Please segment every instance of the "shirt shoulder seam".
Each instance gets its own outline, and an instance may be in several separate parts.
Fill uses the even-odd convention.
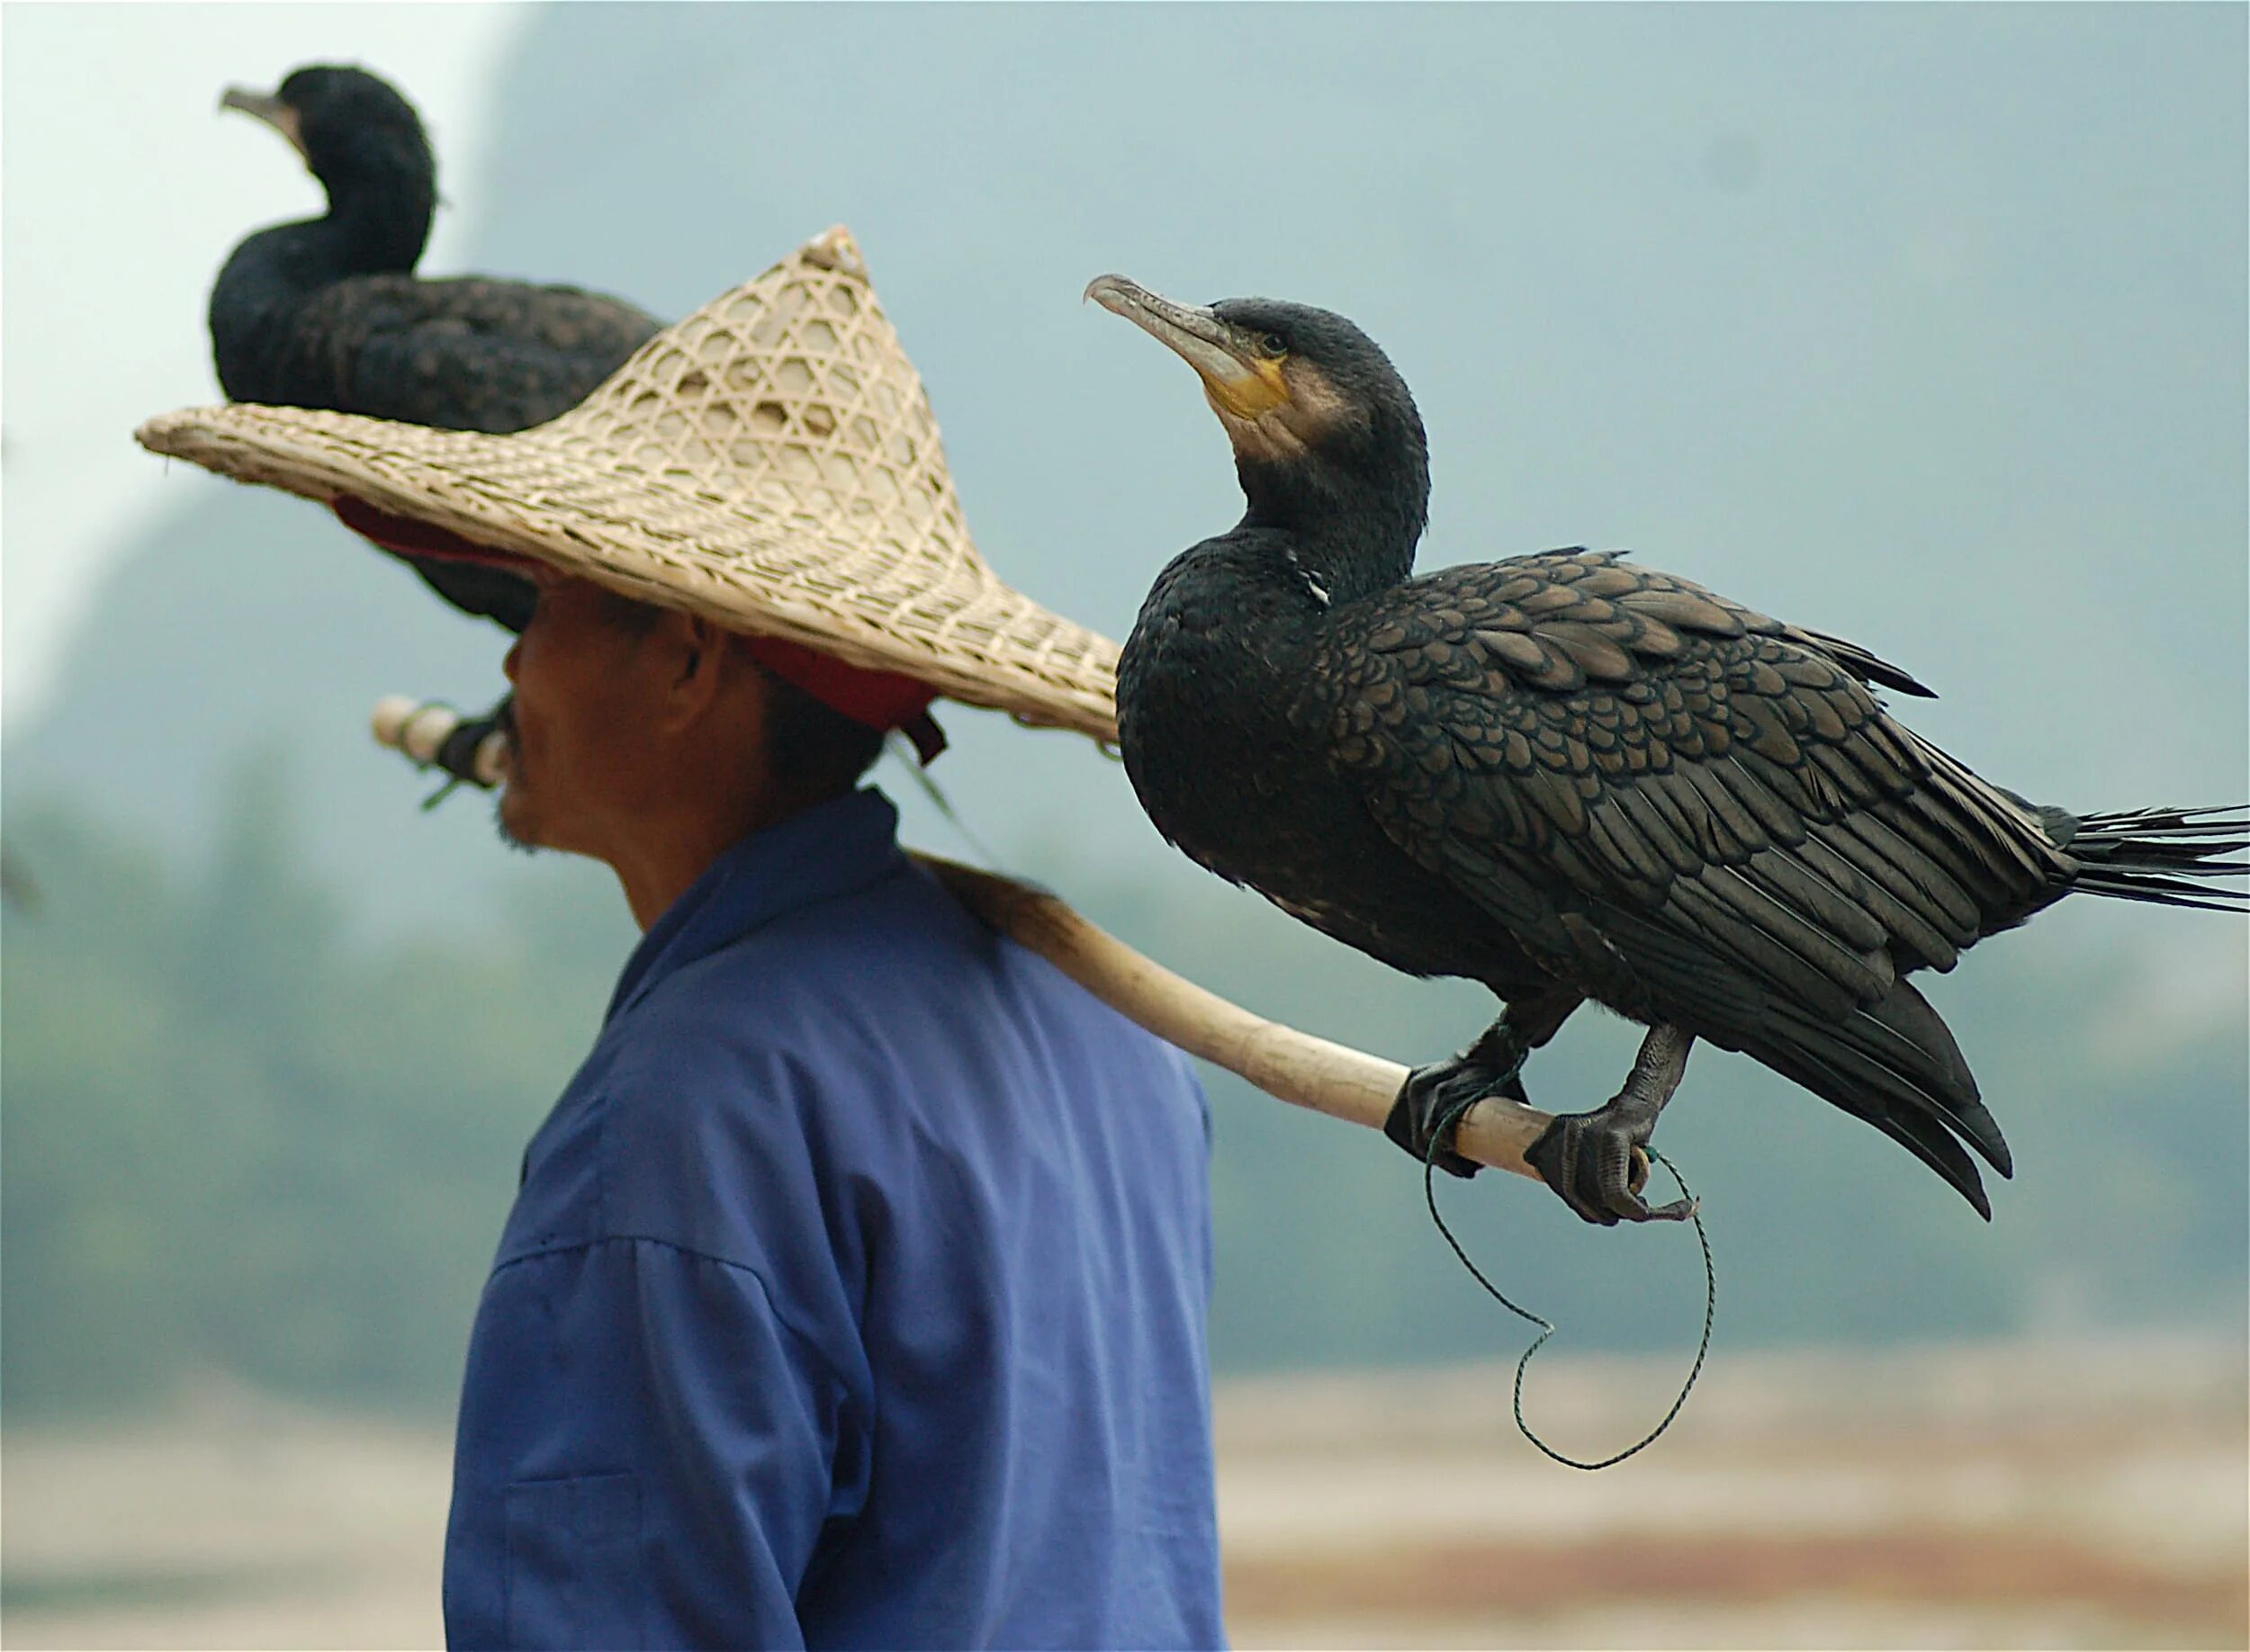
[[[519,1264],[614,1245],[647,1245],[691,1260],[707,1262],[744,1277],[752,1281],[776,1324],[809,1355],[839,1389],[849,1396],[858,1392],[813,1336],[801,1328],[781,1306],[763,1272],[752,1266],[653,1235],[612,1234],[591,1239],[549,1244],[511,1255],[493,1265],[490,1277],[495,1278]]]

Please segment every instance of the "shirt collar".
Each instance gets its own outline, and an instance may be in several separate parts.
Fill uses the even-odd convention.
[[[855,891],[893,870],[904,858],[896,839],[896,809],[880,791],[866,788],[825,803],[739,841],[724,852],[652,925],[627,961],[605,1016],[605,1025],[669,975],[779,916]]]

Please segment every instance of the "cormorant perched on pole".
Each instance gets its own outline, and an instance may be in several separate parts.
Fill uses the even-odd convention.
[[[1233,446],[1247,510],[1236,527],[1178,556],[1158,577],[1122,653],[1117,695],[1123,759],[1136,792],[1160,832],[1206,867],[1398,969],[1482,981],[1507,1009],[1462,1057],[1416,1072],[1393,1110],[1392,1135],[1421,1157],[1458,1104],[1495,1091],[1523,1100],[1518,1067],[1588,998],[1651,1028],[1624,1089],[1600,1109],[1558,1118],[1528,1155],[1575,1213],[1602,1224],[1687,1215],[1642,1202],[1633,1167],[1698,1038],[1742,1052],[1894,1137],[1990,1217],[1971,1146],[2004,1176],[2011,1156],[1948,1028],[1907,981],[2073,892],[2240,911],[2249,909],[2242,811],[2146,810],[2076,817],[1994,787],[1893,719],[1870,687],[1928,695],[1912,677],[1847,642],[1784,624],[1610,552],[1561,551],[1410,577],[1430,488],[1424,430],[1408,390],[1382,351],[1347,319],[1317,309],[1262,299],[1185,307],[1111,274],[1086,295],[1155,336],[1193,366]]]
[[[220,103],[268,122],[293,146],[328,193],[327,214],[257,231],[236,247],[218,276],[208,314],[220,385],[232,400],[336,410],[445,428],[508,433],[544,423],[580,402],[660,328],[657,319],[619,300],[569,287],[475,277],[423,280],[411,274],[428,241],[436,200],[436,163],[416,110],[388,83],[358,67],[309,66],[292,71],[272,95],[230,87]],[[530,582],[507,569],[407,555],[428,581],[454,604],[519,632],[531,611]]]

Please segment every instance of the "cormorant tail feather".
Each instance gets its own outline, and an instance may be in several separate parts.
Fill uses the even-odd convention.
[[[2074,817],[2051,807],[2038,811],[2043,824],[2060,848],[2081,865],[2071,886],[2073,891],[2153,903],[2250,913],[2250,808],[2149,808]]]

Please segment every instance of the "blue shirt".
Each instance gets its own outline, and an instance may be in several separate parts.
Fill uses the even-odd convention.
[[[463,1396],[444,1578],[446,1630],[453,1647],[1212,1647],[1222,1640],[1205,1341],[1210,1269],[1207,1107],[1184,1058],[969,916],[898,849],[888,800],[863,790],[749,838],[720,858],[647,933],[625,969],[595,1048],[528,1147],[522,1186],[475,1320]]]

